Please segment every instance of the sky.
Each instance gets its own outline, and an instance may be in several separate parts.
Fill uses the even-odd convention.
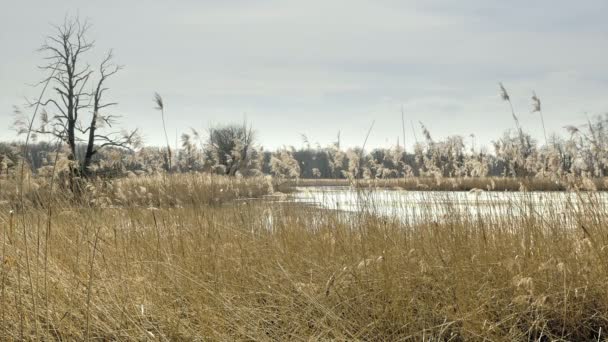
[[[78,15],[93,24],[89,32],[96,45],[86,58],[94,66],[110,48],[124,69],[108,81],[107,100],[120,103],[110,111],[121,116],[121,127],[140,130],[147,144],[162,146],[164,139],[160,113],[154,109],[153,96],[158,91],[164,98],[170,140],[192,128],[203,131],[218,124],[250,122],[257,131],[260,143],[270,150],[284,145],[303,146],[302,134],[312,143],[327,144],[334,142],[339,131],[343,146],[362,145],[370,125],[375,122],[368,141],[369,147],[393,146],[402,135],[401,109],[406,117],[406,146],[414,144],[414,131],[421,138],[418,122],[423,122],[436,140],[449,135],[476,136],[477,144],[487,145],[514,126],[508,105],[499,96],[498,82],[504,82],[524,129],[542,142],[542,128],[538,114],[531,113],[531,95],[534,90],[541,99],[548,133],[566,134],[562,126],[585,123],[586,117],[608,113],[608,20],[608,2],[604,0],[569,1],[555,0],[520,1],[468,0],[212,0],[140,1],[3,0],[0,23],[0,140],[16,140],[16,134],[12,129],[13,105],[22,105],[41,91],[33,85],[46,75],[37,68],[44,56],[36,50],[53,31],[51,24],[61,24],[66,15]]]

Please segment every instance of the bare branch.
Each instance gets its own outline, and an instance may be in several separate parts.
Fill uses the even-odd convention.
[[[57,110],[58,109],[65,117],[66,114],[63,108],[53,99],[47,99],[47,100],[43,102],[41,101],[37,101],[27,104],[31,107],[39,105],[43,107],[45,107],[49,104],[53,104]]]
[[[98,109],[107,108],[105,107],[114,106],[118,104],[119,103],[114,102],[113,103],[109,103],[102,105],[98,106]]]

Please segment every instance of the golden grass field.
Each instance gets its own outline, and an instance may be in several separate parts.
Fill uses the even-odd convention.
[[[283,201],[286,195],[276,194],[268,200],[243,200],[272,194],[274,181],[267,178],[242,179],[192,174],[150,176],[91,183],[78,200],[33,178],[27,181],[22,199],[15,185],[4,179],[0,185],[0,340],[232,341],[237,340],[276,341],[297,340],[428,341],[603,340],[608,326],[608,256],[607,211],[597,192],[578,192],[579,204],[546,202],[547,212],[541,216],[523,196],[521,202],[495,205],[529,208],[522,216],[496,214],[499,210],[473,215],[447,203],[442,204],[450,214],[441,222],[430,218],[423,224],[406,224],[396,218],[380,217],[371,212],[345,213]]]

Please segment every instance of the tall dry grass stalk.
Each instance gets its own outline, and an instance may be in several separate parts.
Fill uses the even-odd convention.
[[[513,120],[514,120],[517,131],[521,136],[522,130],[519,121],[518,117],[516,116],[512,102],[509,94],[506,89],[502,83],[499,83],[500,93],[500,95],[503,101],[507,102],[509,104]]]
[[[406,150],[406,135],[405,130],[406,132],[405,125],[405,115],[403,105],[401,107],[401,117],[402,131],[403,145],[404,153]]]
[[[545,145],[548,145],[548,141],[546,131],[543,114],[542,111],[541,102],[539,98],[534,91],[531,100],[532,98],[532,112],[535,113],[539,113],[540,119],[541,117],[541,122],[543,130],[544,139],[545,141]]]
[[[166,128],[165,115],[164,110],[165,108],[163,100],[160,94],[155,92],[154,96],[154,100],[156,105],[158,106],[155,108],[161,112],[161,118],[165,137],[167,149],[167,154],[166,158],[167,158],[168,171],[172,171],[172,154],[170,145]]]

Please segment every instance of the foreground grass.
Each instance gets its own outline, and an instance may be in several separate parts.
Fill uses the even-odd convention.
[[[303,340],[313,339],[366,340],[595,340],[603,338],[608,326],[608,235],[606,231],[606,209],[595,193],[580,194],[582,205],[546,202],[548,215],[540,216],[529,201],[497,205],[528,208],[522,216],[493,214],[503,207],[473,215],[459,206],[438,202],[451,214],[437,223],[430,207],[425,224],[411,225],[394,218],[379,217],[370,212],[351,214],[282,202],[240,200],[185,202],[173,206],[134,202],[105,206],[88,204],[63,206],[58,199],[51,207],[32,206],[15,212],[0,208],[0,340],[54,339],[69,340]],[[187,187],[174,196],[188,198]],[[233,180],[214,179],[225,186]]]

